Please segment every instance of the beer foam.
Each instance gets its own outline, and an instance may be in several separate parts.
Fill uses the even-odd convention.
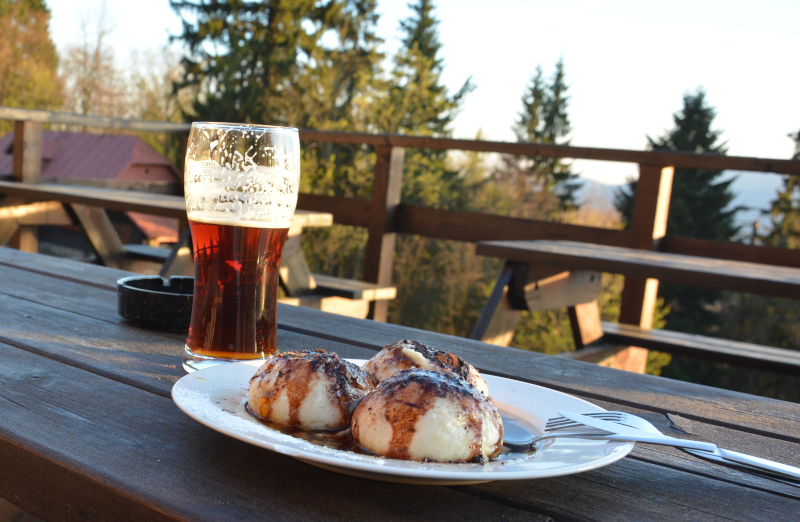
[[[278,161],[276,166],[268,167],[259,165],[238,163],[240,170],[221,165],[212,160],[187,160],[185,168],[185,192],[187,215],[190,220],[208,223],[246,226],[264,228],[290,228],[297,202],[299,182],[299,166],[292,165],[286,168]]]

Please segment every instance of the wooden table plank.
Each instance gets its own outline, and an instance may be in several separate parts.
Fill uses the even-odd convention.
[[[20,302],[16,308],[8,313],[9,324],[19,326],[0,328],[0,339],[26,350],[51,357],[142,388],[168,397],[172,383],[184,374],[179,365],[179,355],[184,339],[183,334],[164,334],[128,325],[117,316],[115,310],[88,314],[72,312],[76,305],[68,296],[77,292],[62,285],[59,297],[48,302],[45,288],[53,289],[53,283],[45,281],[43,285],[29,288],[29,300]],[[345,342],[338,342],[280,328],[279,341],[282,351],[315,348],[322,348],[349,357],[370,358],[383,345],[358,346]],[[616,393],[602,401],[596,396],[589,396],[573,386],[564,391],[588,398],[608,408],[619,409],[632,402],[632,392]],[[96,304],[111,292],[107,290],[89,288],[84,296],[85,310],[96,310],[101,308]],[[121,323],[121,329],[112,345],[104,334],[72,335],[70,328],[86,332],[109,332],[109,323]],[[4,289],[0,294],[0,309],[9,297],[24,295],[26,285],[21,282],[18,289]],[[543,356],[511,350],[520,359],[512,363],[517,366],[527,358],[549,359]],[[762,412],[758,419],[759,425],[763,425],[763,415],[770,413],[761,400],[750,406]],[[673,391],[660,396],[662,406],[670,407],[675,400]],[[3,279],[11,281],[21,280],[19,273]],[[664,379],[652,378],[647,380],[681,385]],[[384,345],[397,339],[393,337],[383,337]],[[772,404],[793,406],[779,401],[771,401]],[[61,305],[65,310],[60,312],[52,307]],[[636,388],[636,382],[630,382],[627,387]],[[745,451],[749,449],[743,446],[733,448]],[[32,301],[41,301],[39,309]],[[739,438],[746,440],[747,431]],[[715,396],[713,403],[717,403],[720,398]],[[468,356],[473,362],[479,358]],[[726,393],[738,397],[742,394]],[[708,388],[698,387],[708,393]],[[97,326],[90,320],[97,319]],[[765,453],[763,457],[775,457]],[[34,324],[25,323],[26,318]]]
[[[0,248],[0,309],[5,316],[0,325],[0,402],[0,494],[45,517],[118,515],[122,518],[158,517],[219,518],[438,518],[447,519],[544,518],[586,520],[695,519],[790,519],[797,511],[800,489],[705,463],[676,450],[638,446],[629,458],[606,468],[569,477],[447,488],[431,488],[380,483],[333,474],[232,440],[189,420],[168,398],[172,383],[181,375],[179,348],[183,337],[133,327],[116,315],[115,279],[128,273]],[[292,307],[279,307],[281,350],[322,347],[349,357],[367,358],[385,344],[409,336],[457,352],[483,370],[541,384],[592,400],[600,406],[642,413],[671,434],[661,411],[674,413],[673,419],[696,436],[722,441],[728,447],[800,465],[800,405],[642,375],[633,374],[392,325],[363,321]],[[40,500],[42,490],[53,491],[46,501]],[[136,498],[152,504],[147,510]],[[95,512],[82,505],[91,501]],[[200,503],[186,503],[200,495]],[[116,412],[110,405],[125,405]]]
[[[694,519],[736,518],[742,513],[756,513],[775,521],[797,507],[798,496],[773,494],[763,483],[745,486],[733,479],[711,479],[695,473],[631,459],[591,472],[568,477],[449,488],[399,485],[353,478],[328,472],[234,440],[204,427],[182,414],[170,400],[18,350],[0,345],[0,356],[6,363],[0,370],[0,402],[6,422],[0,429],[0,465],[6,472],[0,480],[0,493],[40,516],[62,518],[66,512],[84,517],[133,519],[139,516],[187,517],[196,520],[270,518],[402,519],[435,517],[444,520],[483,519],[534,519],[538,516],[592,520],[661,519],[672,519],[676,513]],[[153,504],[152,512],[143,511],[137,497]],[[46,430],[32,429],[47,417]],[[42,490],[49,491],[44,506],[40,499]],[[62,473],[51,472],[55,462]]]
[[[19,183],[20,182],[0,182],[0,193],[18,196],[27,200],[36,201],[56,200],[67,203],[73,203],[125,212],[129,211],[138,212],[166,217],[186,219],[185,199],[181,196],[102,188],[68,185]]]
[[[102,208],[124,212],[139,212],[147,214],[180,219],[186,219],[185,198],[182,196],[145,192],[73,185],[39,184],[0,181],[0,194],[12,195],[31,201],[47,201],[52,200]],[[301,210],[296,210],[296,220],[303,226],[321,227],[329,226],[334,222],[332,213]]]
[[[478,255],[501,258],[506,260],[559,267],[565,270],[594,270],[622,274],[635,277],[650,278],[685,284],[796,299],[800,294],[800,269],[752,263],[706,258],[566,241],[537,240],[533,241],[487,241],[478,243],[476,250]]]
[[[530,520],[536,511],[508,506],[451,489],[398,485],[352,478],[319,469],[216,433],[185,416],[170,400],[24,351],[0,345],[0,404],[4,419],[0,431],[0,496],[17,499],[23,509],[48,519],[82,518],[134,520],[143,515],[160,519],[187,518],[195,520],[312,519],[409,520],[437,510],[453,521],[483,514],[488,519]],[[153,505],[149,511],[145,510],[140,498]]]
[[[327,347],[351,357],[367,357],[385,345],[408,336],[457,353],[483,371],[545,386],[594,401],[610,401],[622,406],[637,407],[660,413],[672,413],[756,434],[774,431],[787,440],[800,441],[800,413],[796,404],[657,377],[601,368],[595,365],[527,352],[400,326],[361,320],[278,304],[280,350]],[[75,284],[74,290],[63,289],[55,293],[64,296],[82,291],[80,280],[87,279],[107,290],[108,294],[86,294],[94,299],[108,299],[104,307],[77,307],[69,300],[62,302],[64,317],[59,316],[54,309],[43,318],[42,337],[36,343],[25,339],[15,339],[43,350],[53,350],[58,347],[72,356],[88,359],[80,350],[59,344],[59,326],[73,324],[76,309],[98,309],[97,318],[112,323],[96,326],[99,331],[113,332],[113,323],[124,321],[116,315],[116,279],[131,274],[127,272],[0,248],[0,267],[9,266],[40,276],[21,283],[20,293],[30,284],[29,299],[36,299],[50,308],[59,301],[49,294],[60,285]],[[171,337],[127,324],[117,335],[125,336],[145,353],[150,349],[162,357],[169,357],[182,347],[182,335],[176,334]],[[177,366],[168,369],[165,365],[158,376],[174,378],[181,374]],[[116,372],[113,360],[92,359],[93,364],[101,365],[107,371]],[[24,307],[20,306],[7,324],[26,320]],[[23,281],[19,272],[7,273],[0,272],[0,277],[7,281]],[[114,354],[112,350],[103,351],[97,348],[93,354]],[[10,337],[5,331],[0,323],[0,336]],[[301,334],[288,341],[290,333]],[[62,353],[53,356],[67,357]]]

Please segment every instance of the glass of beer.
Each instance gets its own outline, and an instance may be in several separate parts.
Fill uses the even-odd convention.
[[[296,206],[300,171],[300,149],[298,129],[256,125],[196,122],[192,124],[185,164],[185,194],[188,219],[192,235],[195,273],[193,303],[190,327],[183,354],[183,367],[188,372],[221,363],[267,358],[277,351],[277,331],[276,316],[280,258]]]

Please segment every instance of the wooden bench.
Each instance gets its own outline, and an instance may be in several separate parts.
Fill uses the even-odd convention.
[[[184,197],[177,196],[82,186],[11,182],[0,182],[0,194],[7,194],[0,207],[0,245],[5,244],[20,225],[54,224],[67,225],[78,222],[102,263],[106,266],[131,270],[155,270],[163,276],[178,275],[193,275],[193,264]],[[366,318],[371,302],[396,298],[396,287],[315,274],[311,273],[300,248],[300,238],[305,227],[329,226],[333,224],[333,214],[297,209],[290,229],[281,262],[281,282],[287,295],[281,302],[310,307],[344,315]],[[178,219],[182,230],[177,242],[172,248],[154,247],[147,245],[122,245],[105,210],[132,211]],[[156,267],[148,266],[140,263],[148,263]]]
[[[310,277],[303,286],[287,287],[287,282],[297,280],[298,276],[290,277],[290,270],[283,269],[282,284],[287,296],[279,299],[282,303],[313,308],[352,317],[366,318],[369,310],[369,303],[378,300],[390,300],[396,297],[396,287],[379,285],[357,280],[349,279],[314,273],[309,273]],[[131,258],[163,265],[173,253],[170,248],[138,245],[125,245],[126,254]],[[184,275],[194,275],[190,264]],[[282,264],[286,263],[290,256],[285,254]]]
[[[800,352],[662,330],[653,330],[630,325],[601,322],[596,297],[600,290],[600,272],[618,273],[629,277],[648,278],[648,282],[669,281],[683,284],[786,298],[800,299],[800,269],[784,267],[565,241],[540,240],[536,241],[488,241],[478,243],[476,251],[480,255],[505,259],[506,263],[493,292],[472,333],[471,338],[507,345],[523,310],[541,310],[568,307],[577,350],[567,355],[573,358],[601,363],[628,346],[632,346],[699,358],[800,375]]]

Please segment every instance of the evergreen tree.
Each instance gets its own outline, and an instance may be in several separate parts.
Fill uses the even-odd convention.
[[[457,242],[400,236],[396,245],[394,279],[400,282],[397,298],[390,305],[389,321],[411,326],[459,335],[467,335],[478,316],[486,282],[483,260],[477,259],[469,245]],[[474,87],[469,79],[451,96],[441,80],[444,67],[433,2],[429,0],[419,0],[409,6],[411,14],[399,24],[403,35],[401,48],[395,56],[388,89],[375,106],[374,127],[376,131],[422,136],[448,137],[451,133],[451,126],[465,97]],[[446,151],[427,149],[407,149],[404,162],[402,199],[404,203],[455,209],[465,208],[472,179],[466,180],[460,171],[449,164]]]
[[[736,236],[738,228],[735,224],[735,215],[739,207],[731,208],[730,204],[734,198],[730,185],[736,178],[722,179],[724,172],[701,169],[676,168],[673,181],[667,228],[667,235],[726,241]],[[725,144],[719,142],[721,132],[711,129],[716,110],[706,103],[705,93],[702,88],[693,94],[685,94],[683,110],[673,116],[675,127],[659,139],[647,137],[649,149],[721,154],[725,154],[727,150]],[[721,319],[719,314],[709,309],[720,297],[720,292],[701,288],[663,283],[659,289],[659,293],[671,310],[667,320],[667,329],[693,333],[714,334]],[[615,204],[627,223],[631,219],[636,181],[632,181],[616,194]]]
[[[771,222],[766,234],[759,239],[764,245],[786,248],[800,248],[800,176],[783,175],[783,186],[772,202],[768,214]],[[800,130],[796,133],[788,136],[795,141],[795,148],[794,159],[800,159]]]
[[[544,80],[542,68],[538,66],[529,86],[522,98],[523,110],[519,113],[513,129],[518,142],[524,143],[569,144],[565,139],[571,130],[567,109],[569,100],[565,78],[563,58],[556,63],[555,72],[549,84]],[[574,193],[582,186],[577,180],[577,174],[572,173],[570,163],[560,158],[549,158],[535,156],[522,159],[507,158],[506,165],[525,178],[529,191],[541,191],[554,195],[558,198],[559,210],[575,209],[578,205]]]
[[[720,337],[746,342],[796,350],[800,349],[800,301],[792,299],[781,299],[752,294],[726,292],[722,304],[721,314],[728,319],[721,326]],[[783,188],[779,190],[766,213],[770,220],[763,233],[754,239],[758,244],[781,248],[800,248],[800,178],[786,175],[783,180]],[[731,367],[721,371],[709,363],[702,363],[703,367],[708,367],[706,382],[711,385],[791,401],[800,401],[800,390],[797,386],[797,381],[768,371],[759,371],[741,367]],[[796,141],[795,158],[800,160],[800,132],[788,135]]]
[[[440,56],[441,44],[438,38],[438,21],[434,15],[433,0],[418,0],[417,4],[410,4],[411,15],[399,23],[403,32],[402,46],[395,58],[390,87],[387,94],[377,104],[374,128],[380,132],[425,136],[448,137],[451,132],[450,127],[465,97],[474,88],[469,78],[452,97],[440,80],[444,64]],[[458,209],[464,205],[462,185],[457,171],[447,167],[447,152],[438,150],[406,150],[403,187],[403,201],[412,204],[419,204]]]
[[[57,73],[58,59],[55,47],[49,35],[49,26],[50,12],[44,0],[0,0],[0,105],[5,106],[32,109],[55,110],[60,108],[62,101],[62,83]],[[13,123],[7,121],[0,121],[0,136],[13,129]]]
[[[383,55],[376,50],[381,41],[375,34],[377,19],[375,0],[329,0],[325,2],[312,2],[308,0],[204,0],[200,1],[174,0],[170,3],[176,11],[184,15],[184,30],[180,37],[188,46],[191,55],[184,59],[185,76],[177,88],[193,87],[198,91],[191,115],[197,119],[261,123],[330,130],[368,131],[370,113],[364,107],[376,90],[380,90],[380,65]],[[301,190],[339,196],[368,196],[375,156],[370,150],[346,145],[313,143],[304,145]]]
[[[185,42],[191,54],[184,59],[185,77],[179,87],[194,86],[200,90],[193,108],[195,117],[217,121],[237,121],[320,128],[350,128],[354,100],[376,73],[382,56],[376,50],[380,40],[373,34],[377,19],[374,0],[332,0],[325,2],[311,2],[307,0],[264,0],[253,2],[241,0],[172,0],[171,5],[183,18],[183,32],[178,38]]]

